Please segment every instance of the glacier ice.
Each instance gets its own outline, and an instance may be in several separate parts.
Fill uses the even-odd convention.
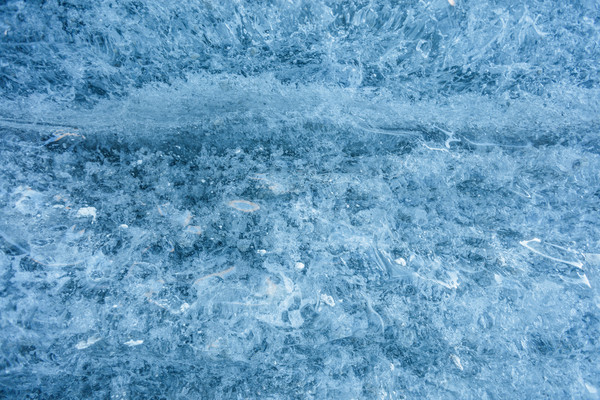
[[[599,398],[600,356],[600,156],[599,115],[600,7],[597,2],[400,1],[316,0],[252,2],[121,0],[67,0],[5,1],[0,4],[0,271],[0,398],[81,398],[341,398]]]

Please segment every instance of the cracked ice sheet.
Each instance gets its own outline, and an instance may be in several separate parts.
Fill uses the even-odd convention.
[[[252,2],[183,1],[7,1],[0,4],[0,323],[0,397],[17,398],[392,398],[598,398],[600,235],[598,231],[600,68],[600,10],[595,2],[383,1],[324,0]]]
[[[585,361],[596,356],[599,307],[597,197],[600,156],[585,149],[557,145],[504,150],[451,143],[448,153],[429,150],[420,138],[388,140],[385,147],[372,148],[331,128],[314,137],[299,130],[288,143],[275,134],[251,146],[201,148],[192,153],[178,145],[154,147],[108,144],[100,149],[75,142],[65,149],[41,147],[18,156],[7,143],[2,148],[2,267],[3,390],[24,391],[36,384],[28,377],[36,376],[50,393],[65,392],[76,398],[91,387],[54,377],[56,369],[82,374],[88,362],[96,363],[91,378],[98,395],[115,390],[100,386],[108,382],[126,392],[141,385],[147,393],[165,388],[228,397],[234,387],[251,397],[261,394],[310,393],[315,397],[356,396],[381,391],[420,396],[458,392],[480,397],[489,392],[503,398],[538,391],[554,397],[565,391],[589,396],[597,386],[598,369]],[[241,200],[261,207],[237,209],[230,202]],[[442,134],[434,147],[443,147],[447,138]],[[286,190],[271,190],[274,181]]]

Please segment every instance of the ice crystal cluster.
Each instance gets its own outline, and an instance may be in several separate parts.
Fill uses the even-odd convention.
[[[432,0],[178,0],[5,0],[0,7],[0,398],[39,399],[599,399],[600,387],[600,2],[589,0],[558,1]]]

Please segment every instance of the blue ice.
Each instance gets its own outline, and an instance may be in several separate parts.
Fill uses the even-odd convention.
[[[539,1],[511,2],[455,0],[362,1],[296,0],[249,1],[63,0],[25,1],[7,0],[0,3],[0,397],[23,399],[455,399],[600,398],[600,135],[600,4],[595,1]]]

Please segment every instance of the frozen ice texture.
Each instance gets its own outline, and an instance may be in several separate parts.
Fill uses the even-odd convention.
[[[250,399],[599,398],[600,378],[600,149],[599,122],[600,5],[593,1],[549,2],[444,1],[175,1],[7,1],[0,6],[0,397],[53,399],[108,398]]]

